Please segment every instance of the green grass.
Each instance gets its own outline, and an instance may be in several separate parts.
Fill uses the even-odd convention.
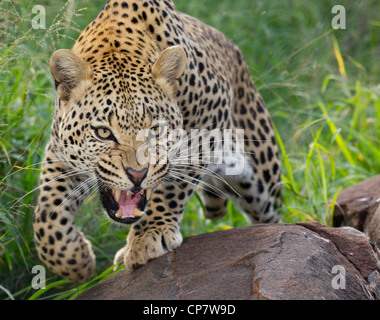
[[[331,218],[331,204],[342,189],[377,174],[380,170],[379,136],[380,132],[380,65],[378,61],[380,54],[380,22],[378,16],[380,5],[378,0],[354,1],[254,0],[223,1],[217,0],[176,0],[178,9],[196,17],[222,31],[241,47],[250,68],[252,76],[270,111],[275,126],[281,153],[283,180],[283,222],[288,223],[307,220],[317,220],[329,225]],[[2,0],[0,7],[0,299],[67,299],[75,297],[80,291],[112,274],[111,266],[113,255],[125,242],[126,229],[120,229],[109,223],[102,213],[95,196],[88,199],[76,216],[76,221],[92,242],[97,258],[97,273],[91,282],[77,287],[48,272],[47,290],[37,291],[31,288],[32,266],[39,264],[33,241],[32,214],[36,203],[37,185],[41,157],[48,137],[55,92],[48,66],[49,57],[56,48],[70,48],[81,30],[94,18],[105,2],[97,0],[86,0],[74,2],[43,0],[36,2],[25,0]],[[204,218],[200,201],[195,194],[186,208],[182,228],[184,237],[211,231],[249,225],[246,219],[231,202],[226,216],[222,221],[213,222]],[[331,7],[336,4],[345,5],[347,15],[346,30],[332,30],[331,25]],[[36,3],[46,7],[46,30],[31,29],[32,8]]]

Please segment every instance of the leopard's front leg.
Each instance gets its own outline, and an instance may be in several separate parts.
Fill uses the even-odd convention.
[[[83,282],[89,279],[95,268],[95,257],[90,243],[79,229],[74,224],[74,219],[73,215],[84,199],[89,190],[87,182],[89,177],[76,170],[71,170],[61,161],[56,156],[51,145],[48,145],[45,153],[40,180],[40,193],[37,207],[35,211],[33,225],[37,247],[37,251],[40,258],[47,266],[50,270],[66,279],[76,282]]]
[[[183,210],[195,186],[188,184],[182,184],[180,189],[178,185],[163,183],[158,188],[153,194],[152,198],[144,216],[136,223],[132,226],[127,238],[127,245],[116,254],[114,262],[116,263],[123,258],[127,269],[132,270],[139,266],[144,265],[150,260],[161,256],[167,252],[175,249],[181,245],[183,239],[180,230],[180,226],[183,214]]]

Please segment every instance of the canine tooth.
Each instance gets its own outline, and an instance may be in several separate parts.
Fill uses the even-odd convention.
[[[152,192],[152,188],[148,188],[147,190],[146,188],[146,199],[149,200],[151,196]]]
[[[122,216],[122,211],[120,208],[115,215],[117,218],[121,218]]]
[[[139,217],[143,215],[143,211],[142,213],[141,211],[136,208],[138,207],[134,207],[134,216],[135,216]]]
[[[117,203],[119,201],[121,193],[121,190],[114,190],[114,197]]]

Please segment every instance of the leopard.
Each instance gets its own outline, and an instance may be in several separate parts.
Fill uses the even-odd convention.
[[[180,228],[186,205],[194,193],[198,194],[203,204],[205,218],[217,220],[225,216],[229,200],[239,207],[252,223],[281,223],[281,179],[279,151],[271,118],[263,99],[255,86],[243,53],[236,44],[219,31],[191,16],[178,11],[171,0],[109,0],[95,18],[80,34],[71,49],[59,49],[53,52],[50,59],[50,69],[56,92],[49,140],[46,145],[41,166],[38,198],[33,217],[33,230],[38,257],[53,273],[73,282],[84,282],[89,280],[96,269],[96,259],[91,243],[74,221],[74,217],[82,203],[95,192],[108,219],[127,228],[126,245],[116,252],[113,264],[124,263],[127,270],[131,272],[157,258],[180,247],[183,237]],[[206,144],[208,152],[219,151],[214,158],[205,156]],[[192,153],[193,162],[186,157],[193,149],[198,151]],[[193,140],[202,129],[205,135]]]

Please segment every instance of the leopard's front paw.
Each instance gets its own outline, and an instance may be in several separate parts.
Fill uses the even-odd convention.
[[[127,269],[132,270],[138,267],[146,264],[153,259],[161,256],[167,252],[176,249],[182,242],[183,237],[178,229],[171,228],[162,231],[160,230],[150,230],[143,234],[135,235],[132,233],[128,235],[127,244],[124,256],[124,262]]]
[[[113,264],[114,266],[113,270],[116,271],[120,265],[120,262],[122,262],[126,253],[126,246],[123,247],[117,251],[114,257]]]

